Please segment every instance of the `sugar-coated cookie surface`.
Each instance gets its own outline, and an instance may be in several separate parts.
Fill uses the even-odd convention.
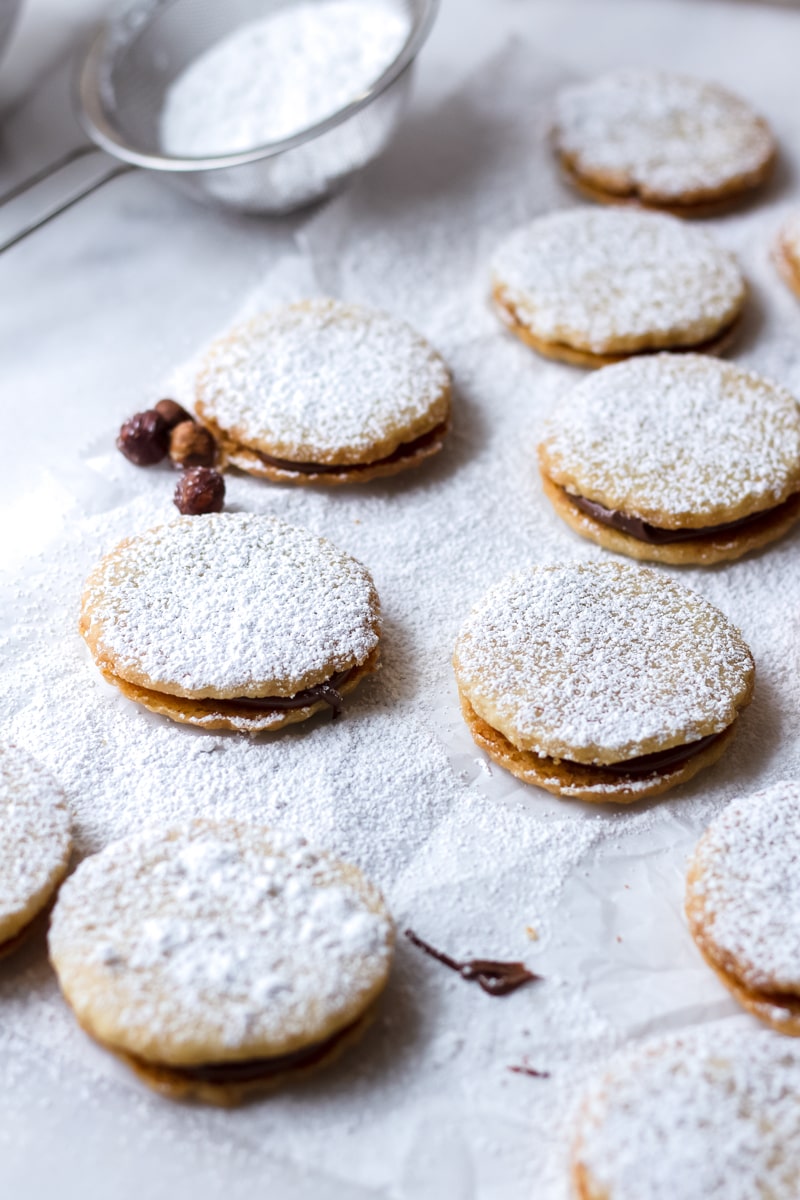
[[[573,497],[594,502],[609,511],[655,525],[657,531],[700,531],[777,509],[800,491],[800,406],[788,391],[750,372],[707,356],[663,354],[639,357],[592,374],[561,399],[546,424],[538,452],[542,476],[567,494],[553,496],[559,512]],[[680,553],[668,561],[715,561],[749,548],[750,526],[705,538],[702,543],[676,541]],[[632,537],[619,537],[608,548],[636,553],[637,557],[663,557],[664,546],[631,546]],[[608,531],[576,511],[573,527],[602,544],[608,544]],[[776,519],[760,530],[756,545],[763,544],[785,528]],[[792,507],[791,520],[800,518],[800,502]]]
[[[45,908],[67,871],[72,847],[69,814],[61,792],[51,775],[26,753],[11,745],[0,749],[0,956],[15,949],[31,922]]]
[[[386,984],[395,932],[379,892],[354,868],[308,847],[303,839],[237,823],[200,821],[167,831],[152,829],[117,842],[83,862],[63,890],[51,919],[50,952],[63,991],[83,1028],[108,1048],[131,1058],[147,1080],[165,1083],[164,1089],[214,1100],[214,1082],[220,1084],[219,1101],[230,1100],[234,1081],[183,1077],[180,1070],[273,1060],[281,1078],[293,1068],[285,1058],[321,1046],[360,1021]],[[264,1079],[247,1081],[262,1086],[275,1082],[269,1069]]]
[[[337,673],[374,665],[379,636],[379,603],[367,569],[324,539],[270,516],[236,513],[183,518],[123,542],[104,558],[85,584],[80,628],[100,669],[112,680],[149,692],[192,700],[289,697],[330,680]],[[255,714],[252,721],[271,719]],[[195,723],[203,723],[199,709]]]
[[[421,450],[415,443],[427,435],[446,432],[450,408],[450,377],[442,358],[409,325],[387,314],[333,300],[310,300],[262,314],[213,345],[196,381],[196,406],[199,417],[213,428],[230,462],[245,469],[282,478],[292,476],[292,463],[306,469],[315,465],[326,469],[315,476],[315,482],[343,482],[330,468],[339,466],[344,477],[355,478],[354,467],[389,473],[399,465],[396,456],[402,447],[413,447],[413,453],[398,456],[403,467]]]
[[[698,844],[689,867],[685,908],[692,933],[706,959],[743,1005],[781,1032],[800,1035],[800,782],[784,782],[732,802],[711,825]]]
[[[573,1195],[579,1200],[776,1200],[795,1200],[800,1176],[800,1053],[796,1045],[768,1032],[755,1032],[738,1023],[731,1028],[718,1025],[644,1044],[615,1059],[603,1077],[589,1090],[579,1116],[572,1154]]]
[[[555,357],[570,357],[571,352],[596,357],[601,366],[606,356],[625,355],[649,349],[689,348],[702,349],[734,324],[745,300],[745,285],[735,259],[705,231],[660,213],[578,208],[542,216],[510,235],[497,251],[492,263],[493,295],[502,315],[519,335]]]
[[[595,198],[611,201],[635,199],[647,205],[671,207],[673,211],[691,212],[693,207],[734,200],[764,181],[775,156],[775,141],[766,122],[744,101],[719,85],[674,72],[628,69],[564,88],[556,98],[553,137],[561,161],[578,186],[590,189]]]
[[[494,586],[473,610],[460,631],[453,656],[459,690],[480,718],[504,735],[518,750],[588,765],[612,764],[694,741],[725,731],[750,699],[754,671],[752,657],[740,633],[721,612],[687,588],[652,570],[610,563],[535,566],[513,574]]]

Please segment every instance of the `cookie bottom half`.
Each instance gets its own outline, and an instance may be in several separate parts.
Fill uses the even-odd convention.
[[[388,477],[419,466],[442,450],[451,424],[447,420],[411,442],[402,444],[391,454],[382,459],[358,464],[326,465],[291,461],[272,457],[243,445],[227,440],[223,432],[217,431],[225,464],[252,475],[278,483],[335,486],[366,483],[374,479]]]
[[[498,285],[492,290],[492,299],[505,326],[524,343],[545,357],[577,366],[595,368],[616,364],[638,355],[651,354],[661,350],[677,353],[693,353],[716,355],[724,353],[734,341],[739,329],[740,314],[726,327],[709,340],[691,344],[648,344],[636,349],[615,353],[595,353],[561,342],[551,342],[538,337],[519,317],[516,308]]]
[[[570,157],[556,150],[563,175],[568,183],[588,199],[603,204],[632,207],[649,211],[658,211],[685,218],[706,218],[725,214],[747,203],[755,192],[765,183],[774,165],[774,155],[759,171],[735,177],[717,191],[686,193],[682,200],[652,195],[643,195],[634,187],[624,190],[615,190],[603,186],[602,182],[579,171]]]
[[[800,299],[800,265],[783,237],[780,237],[774,247],[773,258],[780,274],[786,284],[795,295]]]
[[[691,743],[686,746],[687,757],[671,765],[641,774],[626,775],[596,766],[589,766],[562,759],[558,760],[518,749],[499,731],[480,718],[464,695],[460,694],[462,713],[475,742],[495,762],[521,780],[560,796],[596,803],[631,803],[660,794],[691,779],[701,770],[717,761],[734,737],[736,721],[710,739],[702,739],[706,744],[693,754]]]
[[[705,961],[741,1006],[776,1031],[788,1036],[800,1037],[800,994],[758,991],[747,987],[736,974],[722,967],[713,959],[699,940],[697,943]]]
[[[375,1007],[374,1003],[362,1016],[321,1043],[312,1044],[300,1051],[277,1058],[201,1064],[189,1067],[179,1067],[149,1061],[96,1039],[98,1043],[128,1065],[143,1082],[163,1096],[176,1101],[196,1101],[220,1107],[233,1107],[305,1079],[316,1070],[329,1066],[345,1051],[359,1040],[374,1019]]]
[[[611,551],[642,561],[667,563],[673,565],[708,565],[738,559],[783,537],[800,519],[800,491],[782,504],[737,529],[670,543],[650,543],[595,519],[577,506],[567,492],[542,472],[543,490],[558,514],[576,533]]]
[[[228,730],[253,734],[277,730],[288,725],[305,721],[317,713],[330,708],[329,701],[317,699],[302,707],[287,710],[271,709],[255,712],[251,701],[245,701],[237,708],[235,700],[195,699],[176,696],[142,687],[124,680],[109,670],[103,670],[104,677],[130,699],[151,711],[180,723],[195,725],[208,730]],[[352,668],[344,681],[338,684],[336,690],[342,696],[351,692],[365,676],[377,670],[379,665],[380,647],[376,646],[365,662]]]

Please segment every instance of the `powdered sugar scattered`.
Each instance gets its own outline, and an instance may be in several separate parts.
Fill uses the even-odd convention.
[[[501,731],[520,748],[548,756],[602,763],[624,760],[723,731],[735,718],[752,682],[753,660],[739,633],[721,613],[686,588],[653,571],[610,563],[537,567],[514,574],[494,586],[468,617],[459,635],[454,656],[459,685],[478,714]]]
[[[323,3],[294,4],[239,27],[197,57],[178,75],[166,92],[161,119],[161,141],[165,152],[180,156],[222,155],[252,149],[297,133],[325,119],[358,98],[396,58],[408,36],[409,24],[401,6],[384,0],[327,0]]]
[[[714,960],[722,966],[733,962],[735,974],[749,988],[765,991],[800,992],[800,783],[786,782],[734,801],[712,824],[699,843],[691,869],[697,876],[688,885],[687,900],[694,910],[695,933]]]
[[[679,202],[716,193],[762,171],[774,152],[774,142],[769,130],[747,103],[719,86],[681,74],[661,71],[624,70],[565,88],[557,95],[555,105],[555,145],[579,171],[617,185],[612,190],[629,189],[648,196]]]
[[[705,1200],[709,1197],[743,1200],[766,1196],[779,1200],[794,1200],[799,1169],[800,1113],[796,1100],[800,1083],[800,1051],[795,1043],[769,1033],[754,1033],[750,1027],[711,1028],[643,1046],[616,1063],[590,1094],[580,1121],[575,1161],[586,1173],[586,1196],[603,1195],[615,1200]]]
[[[721,248],[707,232],[662,214],[580,208],[548,214],[517,230],[501,244],[492,261],[492,280],[536,336],[550,342],[560,342],[596,353],[700,344],[730,324],[741,308],[745,286],[733,256]]]
[[[62,794],[51,775],[26,753],[12,746],[0,750],[0,924],[4,938],[10,938],[46,903],[55,879],[64,873],[69,856],[71,844],[69,815]]]
[[[378,643],[377,602],[371,578],[364,567],[323,539],[271,517],[237,513],[182,518],[130,540],[111,553],[91,579],[84,599],[85,633],[98,654],[120,677],[178,694],[199,695],[224,691],[235,696],[290,695],[341,670],[363,663]]]
[[[235,431],[235,440],[299,462],[362,461],[371,450],[373,459],[392,453],[399,444],[430,430],[446,417],[449,376],[443,361],[409,325],[388,315],[354,305],[318,300],[264,314],[216,344],[199,375],[197,393],[202,413],[225,431]]]
[[[166,834],[158,829],[117,842],[83,864],[64,887],[51,921],[50,946],[62,982],[77,1012],[121,1045],[147,1055],[151,1047],[170,1052],[162,1061],[195,1061],[204,1049],[221,1051],[274,1050],[312,1041],[356,1017],[388,970],[393,928],[376,892],[362,881],[349,878],[336,863],[310,849],[303,840],[246,826],[197,822]]]
[[[788,391],[734,365],[696,355],[642,357],[603,369],[586,378],[561,400],[547,422],[542,443],[548,475],[571,492],[600,502],[606,506],[661,523],[664,515],[683,525],[687,517],[697,525],[722,523],[732,508],[748,513],[775,506],[800,487],[800,406]]]

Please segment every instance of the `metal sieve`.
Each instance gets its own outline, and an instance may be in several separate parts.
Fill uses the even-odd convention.
[[[204,157],[180,157],[163,153],[158,133],[165,91],[190,62],[241,25],[294,5],[325,2],[319,0],[160,0],[141,0],[104,23],[95,35],[81,63],[75,86],[79,119],[94,144],[74,149],[0,197],[0,206],[10,203],[71,164],[102,149],[117,159],[106,170],[0,244],[1,253],[110,180],[137,167],[155,171],[198,200],[224,208],[256,214],[284,214],[320,199],[343,185],[386,147],[401,117],[409,95],[414,62],[431,29],[440,0],[395,0],[398,9],[408,14],[408,33],[400,52],[368,89],[329,117],[289,137],[237,153]]]

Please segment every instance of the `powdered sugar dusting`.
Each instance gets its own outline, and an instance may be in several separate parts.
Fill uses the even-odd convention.
[[[721,523],[730,508],[750,513],[774,506],[800,487],[800,407],[790,392],[734,365],[697,355],[663,355],[639,358],[603,369],[585,379],[561,400],[546,424],[542,445],[548,474],[572,492],[645,519],[697,517],[697,525]]]
[[[161,142],[166,153],[183,156],[221,155],[252,149],[297,133],[321,121],[359,97],[395,59],[408,36],[409,23],[399,5],[382,0],[327,0],[323,3],[293,4],[262,19],[244,24],[198,56],[176,78],[166,92],[161,119]]]
[[[113,844],[99,855],[84,862],[65,886],[53,916],[49,947],[76,1012],[115,1026],[122,1045],[145,1052],[149,1043],[168,1047],[178,1061],[204,1044],[235,1051],[264,1044],[290,1044],[359,1014],[355,1010],[387,973],[393,928],[376,892],[343,874],[339,866],[298,839],[252,827],[198,822],[167,834],[155,830]]]
[[[366,569],[326,541],[272,517],[229,513],[182,519],[134,538],[111,553],[91,580],[83,604],[88,620],[86,635],[119,676],[137,681],[143,676],[155,687],[179,688],[181,695],[226,690],[235,695],[291,695],[306,685],[303,679],[315,673],[322,678],[366,660],[378,641],[374,587]]]
[[[688,196],[715,193],[763,169],[773,153],[774,143],[768,128],[745,102],[719,86],[681,74],[661,71],[624,70],[565,88],[555,98],[555,137],[558,148],[583,172],[603,176],[648,195],[679,202]]]
[[[7,937],[13,936],[23,922],[15,920],[31,906],[30,918],[46,900],[54,878],[63,873],[69,856],[71,844],[69,815],[62,794],[51,775],[28,754],[14,747],[0,749],[0,925]]]
[[[692,878],[688,886],[687,901],[694,911],[696,934],[716,962],[735,961],[735,974],[750,988],[767,991],[800,991],[800,783],[784,782],[734,801],[711,825],[699,844],[692,863]]]
[[[440,357],[409,325],[386,314],[334,301],[316,300],[263,314],[216,344],[199,375],[197,393],[202,413],[225,430],[234,430],[237,439],[299,462],[356,461],[378,445],[380,456],[391,453],[402,442],[439,424],[447,414],[448,372]]]
[[[735,718],[752,679],[752,659],[739,633],[720,612],[684,587],[652,571],[607,563],[535,567],[512,575],[493,587],[468,617],[457,639],[455,658],[458,682],[477,712],[520,747],[543,755],[600,763],[624,760],[724,730]]]
[[[643,1046],[615,1064],[587,1099],[579,1126],[579,1140],[574,1160],[588,1173],[588,1195],[608,1196],[610,1200],[702,1200],[718,1196],[730,1200],[752,1200],[756,1197],[794,1200],[799,1173],[800,1113],[796,1100],[800,1083],[800,1052],[796,1044],[769,1033],[754,1033],[750,1027],[727,1029],[711,1026],[706,1030]]]
[[[696,345],[712,337],[733,320],[741,307],[745,286],[733,256],[721,248],[707,232],[662,214],[580,208],[546,215],[517,230],[501,244],[492,261],[492,279],[538,337],[602,353],[644,347]]]

